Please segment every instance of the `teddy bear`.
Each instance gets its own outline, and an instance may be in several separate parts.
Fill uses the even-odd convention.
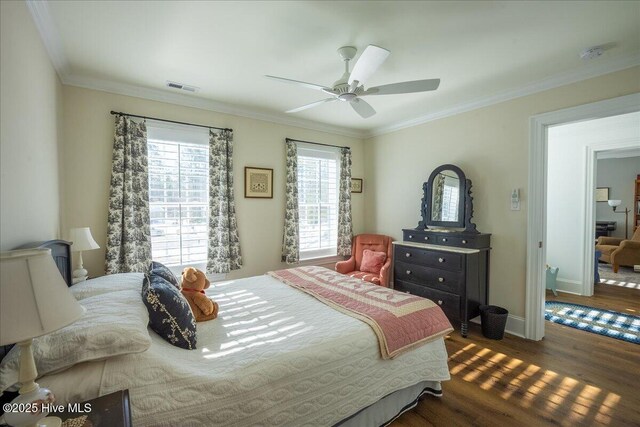
[[[181,291],[188,302],[194,315],[196,322],[200,322],[215,319],[218,313],[218,304],[210,299],[205,294],[204,289],[209,288],[210,283],[204,272],[192,267],[188,267],[183,270],[182,274]]]

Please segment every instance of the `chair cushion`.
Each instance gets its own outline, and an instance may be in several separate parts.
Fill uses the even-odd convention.
[[[610,257],[612,252],[617,249],[619,248],[619,246],[609,245],[597,245],[596,249],[602,252],[601,256],[603,256]]]
[[[351,277],[358,278],[365,281],[376,284],[376,285],[380,285],[380,276],[366,272],[358,271],[354,271],[346,274]]]
[[[367,272],[375,274],[379,274],[381,269],[386,261],[386,253],[365,249],[363,252],[363,256],[360,268],[360,271]]]
[[[392,256],[392,251],[391,238],[385,235],[367,234],[361,234],[354,237],[352,252],[353,257],[354,256],[356,265],[355,266],[356,270],[362,271],[361,267],[363,252],[366,249],[373,251],[386,253],[389,258]]]

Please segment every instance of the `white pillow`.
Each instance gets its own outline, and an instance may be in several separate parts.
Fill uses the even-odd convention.
[[[86,313],[76,322],[55,332],[33,339],[32,348],[39,376],[67,369],[81,362],[104,359],[118,355],[143,352],[149,348],[151,341],[147,327],[149,322],[148,311],[143,303],[139,292],[129,290],[99,295],[81,300],[80,304],[85,307]],[[19,372],[19,348],[15,345],[0,363],[0,393],[18,382]]]
[[[81,300],[85,298],[107,293],[125,290],[134,290],[141,294],[142,284],[144,277],[144,273],[121,273],[117,274],[107,275],[84,281],[71,286],[70,290],[77,300]]]

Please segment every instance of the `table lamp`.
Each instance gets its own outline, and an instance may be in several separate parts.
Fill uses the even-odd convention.
[[[19,394],[11,403],[19,407],[27,403],[53,404],[54,396],[50,390],[41,387],[35,382],[37,371],[31,347],[32,339],[60,329],[78,320],[84,314],[84,308],[78,303],[70,292],[51,255],[50,249],[27,249],[0,253],[0,345],[17,344],[20,349]],[[40,412],[5,412],[4,419],[9,425],[18,427],[27,426],[61,426],[61,419],[56,417],[46,417],[48,410]]]
[[[71,251],[79,253],[79,268],[73,271],[74,283],[79,280],[83,280],[87,278],[88,274],[87,270],[83,266],[82,251],[97,249],[99,249],[99,245],[95,241],[92,236],[89,227],[83,227],[81,228],[72,228],[70,231],[70,241],[72,242]]]

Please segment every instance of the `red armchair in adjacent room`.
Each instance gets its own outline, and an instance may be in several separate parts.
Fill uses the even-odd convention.
[[[385,287],[389,287],[392,252],[392,238],[384,235],[368,234],[363,234],[354,236],[352,244],[352,254],[350,259],[336,263],[336,271],[349,276],[358,278]],[[363,259],[363,251],[367,249],[377,252],[382,252],[386,254],[386,258],[379,274],[364,271],[360,271]]]

